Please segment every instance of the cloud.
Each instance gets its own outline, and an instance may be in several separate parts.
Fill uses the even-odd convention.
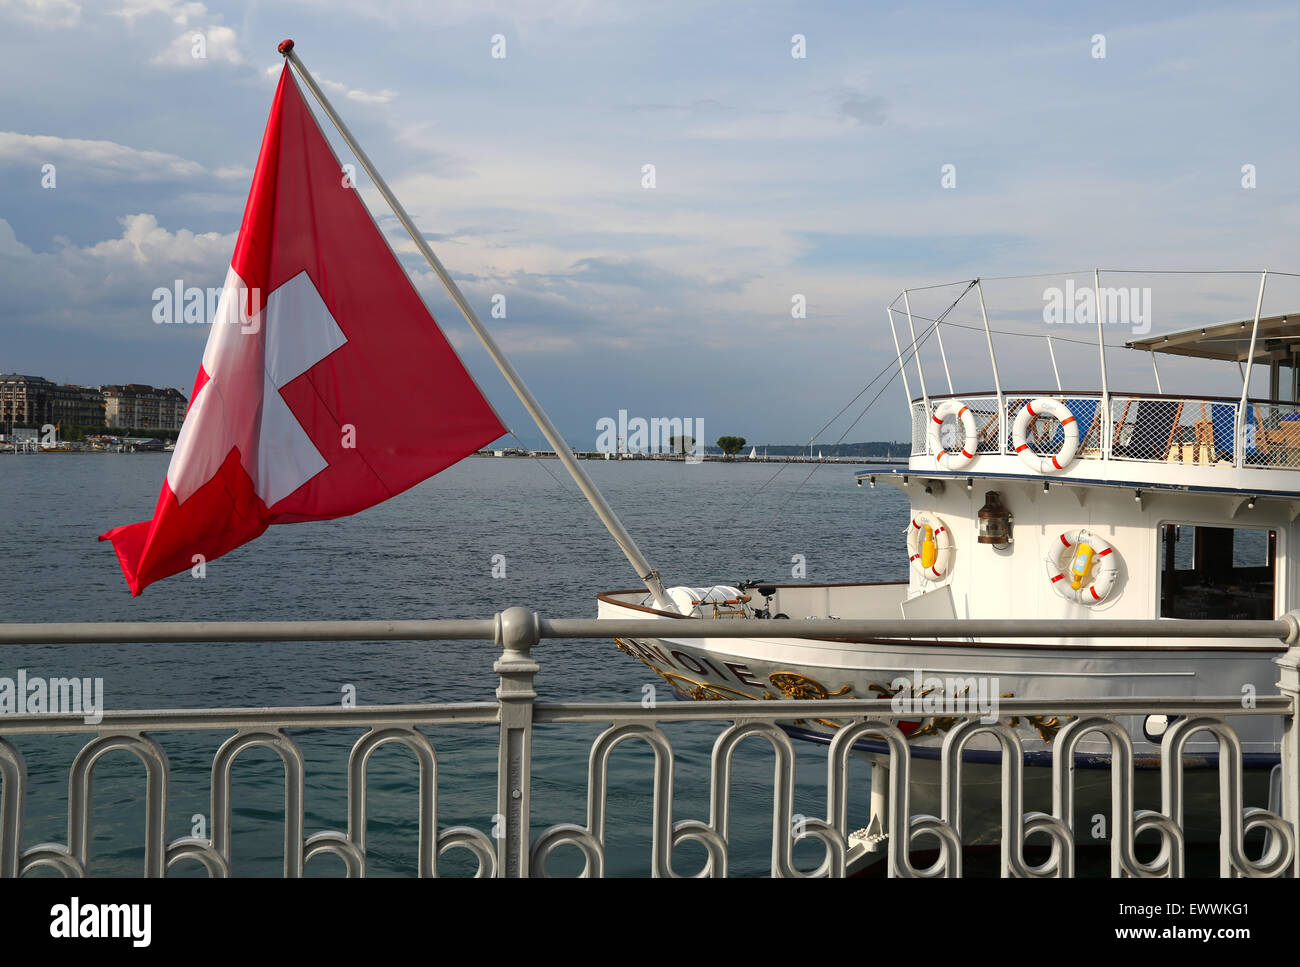
[[[135,331],[135,336],[148,335],[153,290],[159,286],[170,287],[178,278],[187,286],[220,286],[235,243],[236,234],[198,233],[185,229],[172,230],[162,227],[151,213],[124,215],[121,235],[80,247],[57,237],[54,252],[36,252],[18,239],[8,222],[0,218],[0,289],[7,293],[6,322],[18,326],[44,326],[98,333]]]
[[[51,162],[82,166],[102,175],[106,174],[138,181],[158,179],[189,179],[202,174],[204,170],[198,163],[168,153],[136,149],[114,142],[0,131],[0,163],[36,165]]]
[[[838,91],[838,109],[840,113],[862,125],[879,126],[885,124],[887,101],[881,96],[865,94],[850,90]]]
[[[221,23],[222,15],[209,13],[205,4],[196,0],[122,0],[118,8],[112,12],[133,27],[137,19],[160,15],[183,29],[149,62],[155,65],[178,67],[201,66],[210,62],[221,62],[237,66],[244,62],[236,30]]]
[[[161,14],[166,16],[176,24],[182,26],[188,25],[192,18],[201,18],[207,16],[207,8],[203,3],[192,0],[122,0],[121,4],[113,13],[132,23],[139,17],[154,14]]]
[[[20,165],[38,167],[49,162],[75,169],[81,179],[88,175],[140,182],[155,181],[185,181],[211,174],[220,179],[243,179],[248,177],[248,169],[238,166],[219,167],[211,172],[199,163],[170,153],[138,149],[110,141],[27,134],[10,131],[0,131],[0,165]]]
[[[7,221],[0,219],[0,256],[12,256],[23,257],[32,255],[32,250],[27,246],[19,242],[12,227]]]
[[[295,0],[300,5],[308,6],[320,14],[332,13],[377,21],[392,29],[410,30],[413,25],[431,24],[438,28],[479,21],[522,29],[548,25],[564,29],[574,27],[604,27],[656,15],[632,5],[603,3],[596,0],[531,0],[527,4],[513,0],[449,0],[433,5],[424,0],[393,0],[380,4],[358,4],[350,0]]]
[[[207,62],[223,62],[238,66],[243,60],[236,33],[232,28],[220,25],[213,25],[203,29],[187,30],[176,36],[164,51],[150,61],[155,64],[186,67],[199,66]]]
[[[121,237],[96,243],[81,250],[91,257],[109,262],[120,262],[127,259],[140,266],[164,264],[178,265],[203,264],[222,251],[228,255],[233,248],[235,236],[212,232],[199,234],[183,229],[173,233],[159,225],[154,215],[143,213],[123,216],[119,221],[124,227]]]
[[[341,95],[351,100],[368,104],[377,104],[388,103],[397,97],[397,91],[386,89],[376,92],[370,92],[362,89],[352,88],[345,84],[327,78],[318,72],[312,70],[311,75],[319,85],[330,93]],[[265,76],[277,81],[283,69],[283,63],[268,66],[264,72]]]
[[[692,113],[715,113],[729,110],[727,106],[714,99],[698,99],[687,104],[643,103],[634,103],[617,106],[617,110],[634,113],[639,112],[658,112],[662,111]]]
[[[81,20],[81,6],[71,0],[0,0],[0,16],[7,16],[22,22],[49,29],[78,27]]]

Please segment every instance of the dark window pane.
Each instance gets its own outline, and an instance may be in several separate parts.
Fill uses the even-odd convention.
[[[1163,524],[1160,531],[1160,617],[1207,619],[1267,619],[1275,617],[1275,532],[1256,528],[1220,528],[1189,525]]]

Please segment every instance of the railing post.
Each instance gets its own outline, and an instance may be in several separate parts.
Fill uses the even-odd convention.
[[[1249,383],[1253,365],[1262,306],[1268,272],[1266,270],[1261,273],[1260,283],[1248,351],[1243,370],[1243,388],[1234,429],[1234,466],[1239,468],[1244,466],[1246,449],[1244,437],[1244,431],[1248,402]],[[1264,431],[1258,419],[1254,428],[1257,435]],[[1256,447],[1260,444],[1257,438]]]
[[[1113,418],[1108,385],[1108,377],[1104,349],[1105,349],[1101,294],[1099,276],[1099,269],[1094,269],[1094,290],[1095,308],[1098,336],[1098,345],[1101,380],[1101,402],[1102,418],[1100,422],[1100,429],[1102,433],[1102,460],[1109,460],[1113,444],[1111,424]]]
[[[892,308],[887,307],[887,312],[890,324],[891,332],[896,350],[896,356],[902,381],[909,407],[910,408],[912,404],[912,398],[904,364],[902,359],[900,346],[893,317],[893,312]]]
[[[903,294],[905,312],[908,320],[909,330],[912,341],[911,347],[917,368],[920,387],[926,410],[927,418],[931,415],[931,407],[921,361],[920,347],[917,341],[913,318],[910,308],[910,301],[908,290],[904,289]]]
[[[1285,640],[1290,647],[1284,655],[1274,660],[1280,669],[1279,691],[1290,699],[1291,713],[1284,719],[1280,751],[1280,760],[1282,769],[1280,810],[1282,818],[1291,825],[1296,834],[1297,848],[1292,859],[1292,875],[1300,878],[1300,727],[1297,722],[1300,718],[1300,613],[1290,612],[1283,617],[1291,626],[1291,632]]]
[[[504,651],[493,667],[501,679],[496,693],[499,704],[500,738],[498,768],[497,816],[494,824],[498,847],[498,877],[525,878],[529,877],[531,752],[535,676],[540,666],[531,659],[531,649],[540,639],[540,619],[536,613],[521,607],[513,607],[495,615],[495,642]]]
[[[1006,451],[1007,436],[1005,399],[1000,381],[1000,377],[984,300],[981,281],[977,279],[975,283],[990,359],[997,398],[999,443],[997,452],[1003,455]]]

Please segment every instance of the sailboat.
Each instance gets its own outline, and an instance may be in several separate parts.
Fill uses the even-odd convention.
[[[757,455],[756,446],[751,449],[751,452],[748,458],[750,460],[757,460]]]

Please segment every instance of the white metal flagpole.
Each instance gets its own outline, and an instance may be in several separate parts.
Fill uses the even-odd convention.
[[[652,568],[618,517],[583,469],[560,433],[504,354],[423,236],[296,54],[292,40],[285,40],[277,48],[292,65],[361,164],[430,266],[438,276],[470,325],[563,464],[661,608],[675,612],[676,608],[667,596],[658,572]],[[702,452],[704,441],[696,441]]]

